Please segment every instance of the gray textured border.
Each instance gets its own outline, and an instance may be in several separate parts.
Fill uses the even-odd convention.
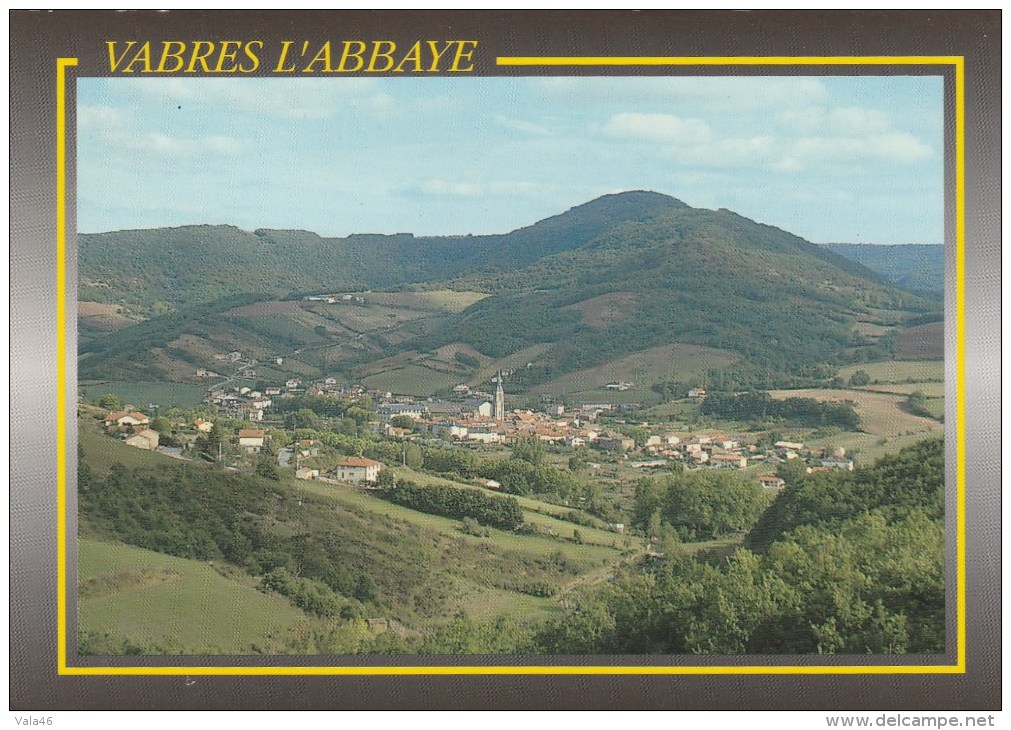
[[[1000,316],[999,158],[1000,130],[999,12],[889,13],[884,12],[790,13],[426,13],[422,14],[355,12],[342,14],[221,12],[215,13],[11,13],[11,19],[11,622],[11,708],[19,708],[453,708],[515,707],[664,709],[994,708],[1000,705],[1000,458],[1000,336],[992,325]],[[281,28],[290,37],[477,37],[482,42],[478,74],[527,73],[492,66],[498,55],[966,55],[966,205],[968,629],[968,674],[895,676],[455,677],[202,677],[190,686],[180,677],[56,677],[55,672],[55,425],[41,414],[55,414],[55,184],[54,131],[55,59],[63,55],[81,58],[76,75],[102,75],[106,38],[275,37]],[[68,243],[68,288],[77,291],[72,238]],[[70,428],[67,463],[76,463],[76,445]],[[953,292],[954,262],[949,254],[946,283]],[[73,143],[68,144],[68,180],[73,181]],[[76,383],[74,357],[68,357],[68,378]],[[73,424],[73,388],[64,417]],[[952,354],[954,327],[946,328],[948,352]],[[74,230],[74,205],[68,204],[68,229]],[[950,216],[945,240],[955,240]],[[949,437],[949,474],[955,460]],[[955,322],[950,295],[947,322]],[[599,69],[572,72],[595,76]]]

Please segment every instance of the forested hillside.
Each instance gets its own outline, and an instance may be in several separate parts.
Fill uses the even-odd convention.
[[[306,232],[245,231],[207,226],[151,231],[130,231],[80,237],[80,299],[120,306],[123,317],[151,317],[148,321],[106,333],[90,331],[82,344],[82,373],[91,378],[119,371],[125,378],[144,363],[161,369],[158,377],[173,380],[172,367],[153,364],[150,352],[199,368],[211,347],[252,350],[270,358],[306,348],[325,351],[309,366],[346,372],[395,353],[426,353],[445,346],[464,346],[497,361],[537,346],[540,354],[512,380],[515,388],[529,389],[569,373],[674,343],[711,348],[733,364],[726,387],[785,387],[822,383],[844,364],[892,357],[897,328],[939,317],[940,304],[890,285],[868,269],[821,246],[723,210],[696,209],[657,193],[637,192],[606,196],[523,229],[498,236],[414,238],[408,234],[324,239]],[[351,325],[327,311],[278,305],[269,317],[236,316],[246,298],[299,300],[308,293],[379,289],[472,291],[479,300],[462,309],[420,319],[390,309]],[[372,292],[361,305],[376,310]]]
[[[564,617],[550,623],[534,639],[540,650],[550,653],[717,653],[812,653],[887,654],[944,652],[945,580],[943,498],[944,486],[943,441],[930,440],[884,459],[874,467],[851,474],[821,473],[797,478],[787,486],[748,535],[749,549],[740,549],[724,559],[697,559],[678,547],[676,534],[667,533],[663,560],[647,559],[598,590],[586,591]],[[662,520],[654,529],[683,531],[684,495],[704,486],[673,478],[660,497]],[[653,499],[656,490],[642,493]]]

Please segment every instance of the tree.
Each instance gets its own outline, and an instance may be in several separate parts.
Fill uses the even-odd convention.
[[[121,406],[121,401],[115,394],[107,393],[99,398],[98,405],[101,407],[111,411],[118,410]]]
[[[292,430],[303,428],[317,429],[321,426],[321,421],[318,415],[314,411],[304,408],[297,411],[285,415],[285,429]]]
[[[417,424],[416,420],[410,416],[404,415],[398,415],[390,418],[390,424],[397,428],[413,430]]]
[[[922,391],[918,390],[909,395],[907,401],[907,407],[910,413],[924,417],[932,418],[933,415],[928,407],[928,403],[925,395]]]
[[[415,470],[421,469],[424,464],[424,459],[422,450],[417,444],[409,443],[404,445],[403,454],[405,465],[409,468]]]
[[[277,469],[276,462],[276,456],[268,450],[262,450],[258,456],[255,468],[255,473],[259,476],[276,481],[280,481],[280,475]]]
[[[169,434],[173,430],[170,422],[167,418],[159,416],[152,420],[150,425],[151,429],[156,431],[160,434]]]
[[[736,532],[751,529],[768,503],[768,498],[756,481],[739,476],[709,472],[686,472],[665,478],[668,492],[662,514],[666,521],[676,529],[683,540],[703,540],[720,537]]]
[[[787,459],[777,466],[776,475],[783,480],[788,486],[796,483],[801,479],[805,477],[807,472],[807,464],[801,459],[796,458],[792,459]]]
[[[568,469],[573,472],[576,472],[582,469],[587,465],[587,461],[585,457],[581,455],[574,455],[568,459]]]
[[[526,437],[517,439],[513,447],[512,458],[525,461],[532,464],[538,464],[542,463],[544,456],[544,446],[542,441],[536,437]]]
[[[861,369],[854,372],[850,378],[849,383],[851,386],[860,387],[870,384],[871,380],[870,375],[865,371]]]
[[[663,531],[661,513],[659,509],[658,509],[650,516],[647,528],[647,538],[652,541],[655,540],[660,540]]]

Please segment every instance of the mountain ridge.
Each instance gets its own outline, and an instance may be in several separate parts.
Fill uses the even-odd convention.
[[[838,365],[889,353],[890,337],[859,331],[857,320],[877,322],[887,330],[937,306],[892,285],[866,267],[783,230],[727,211],[693,208],[663,193],[637,191],[603,196],[510,233],[485,236],[421,237],[405,234],[324,238],[310,232],[202,226],[87,237],[80,249],[80,298],[114,303],[135,317],[153,317],[152,324],[97,336],[81,346],[90,355],[83,369],[96,374],[113,361],[128,365],[131,350],[187,351],[178,336],[214,338],[214,329],[242,326],[225,341],[262,341],[262,351],[303,343],[319,349],[353,331],[354,343],[338,345],[329,360],[321,357],[318,368],[345,369],[394,353],[417,353],[463,344],[490,358],[504,358],[537,346],[542,355],[519,379],[529,386],[632,353],[677,343],[737,353],[737,369],[766,373],[776,383],[823,377],[826,363]],[[442,289],[483,295],[460,311],[436,311],[410,322],[391,310],[388,326],[333,324],[333,311],[298,314],[293,308],[255,320],[228,315],[242,297],[295,301],[311,293],[351,291],[420,291]],[[190,320],[210,317],[218,324],[199,327]],[[162,324],[159,315],[176,313]],[[187,362],[200,360],[192,351]]]

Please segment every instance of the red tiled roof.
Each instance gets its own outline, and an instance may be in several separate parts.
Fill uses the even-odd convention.
[[[261,438],[265,436],[265,430],[255,429],[240,429],[238,434],[240,438]]]
[[[359,467],[382,466],[382,463],[368,459],[359,457],[349,457],[338,463],[338,466],[349,467]]]
[[[105,420],[109,421],[113,420],[117,421],[126,417],[131,417],[136,420],[141,421],[149,419],[145,414],[137,412],[128,412],[122,411],[120,412],[116,412],[110,413],[106,416]]]

